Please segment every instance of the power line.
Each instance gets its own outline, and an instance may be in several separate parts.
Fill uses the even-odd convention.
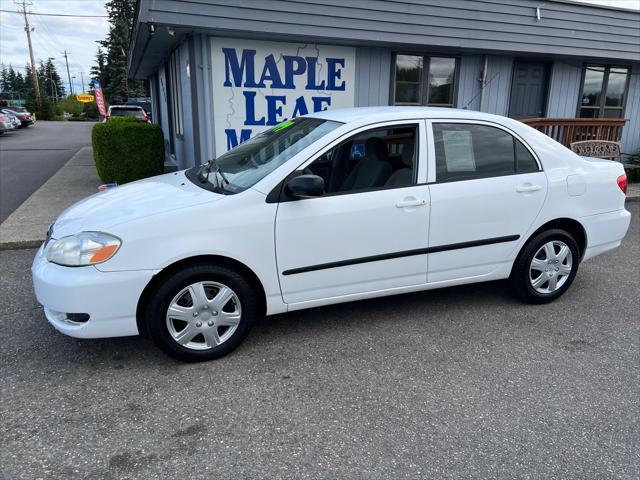
[[[46,13],[39,13],[31,12],[28,14],[32,15],[47,16],[64,17],[87,18],[108,18],[108,15],[92,15],[72,14],[68,14]],[[8,10],[4,9],[0,9],[0,12],[8,13],[23,14],[19,11]]]

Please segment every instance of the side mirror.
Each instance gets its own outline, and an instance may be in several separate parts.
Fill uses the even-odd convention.
[[[289,181],[285,186],[285,193],[290,196],[300,198],[310,198],[322,196],[324,193],[324,182],[323,178],[317,175],[309,174],[305,174],[296,177]]]

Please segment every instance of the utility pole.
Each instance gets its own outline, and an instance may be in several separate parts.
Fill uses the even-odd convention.
[[[82,89],[82,93],[85,93],[85,89],[83,76],[83,72],[81,71],[80,73],[81,77]]]
[[[68,73],[68,77],[70,89],[70,94],[73,95],[73,85],[71,79],[68,62],[67,55],[68,57],[68,54],[65,49],[65,51],[63,53],[64,58],[65,58],[67,73]]]
[[[40,94],[39,86],[34,58],[33,50],[31,40],[31,29],[28,18],[26,10],[27,4],[26,0],[24,0],[20,3],[16,3],[17,5],[22,7],[22,12],[24,17],[25,25],[24,29],[25,29],[27,36],[31,65],[32,71],[31,70],[32,82],[34,87],[38,109],[40,110],[42,106],[42,100]]]

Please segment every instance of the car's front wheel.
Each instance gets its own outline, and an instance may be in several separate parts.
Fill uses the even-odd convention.
[[[573,281],[577,272],[580,259],[579,247],[573,237],[566,231],[559,229],[553,229],[542,232],[530,240],[521,251],[514,264],[510,280],[517,295],[523,300],[530,303],[548,303],[560,297],[569,287]]]
[[[165,353],[179,360],[191,362],[211,360],[225,355],[237,347],[247,335],[253,323],[259,314],[259,305],[257,296],[251,284],[244,277],[233,270],[223,266],[205,265],[187,267],[167,277],[151,296],[146,311],[146,325],[151,338]]]

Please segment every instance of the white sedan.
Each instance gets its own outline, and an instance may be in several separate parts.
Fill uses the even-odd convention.
[[[546,303],[559,297],[571,286],[581,262],[619,246],[628,229],[631,214],[625,209],[626,178],[621,164],[611,161],[581,158],[543,134],[515,120],[476,112],[420,107],[376,107],[325,111],[283,122],[200,167],[143,180],[94,195],[69,208],[52,224],[46,241],[36,254],[32,269],[35,292],[49,322],[61,332],[75,337],[90,338],[148,334],[166,354],[188,362],[217,358],[233,350],[262,316],[336,303],[484,281],[509,279],[516,294],[529,303]]]

